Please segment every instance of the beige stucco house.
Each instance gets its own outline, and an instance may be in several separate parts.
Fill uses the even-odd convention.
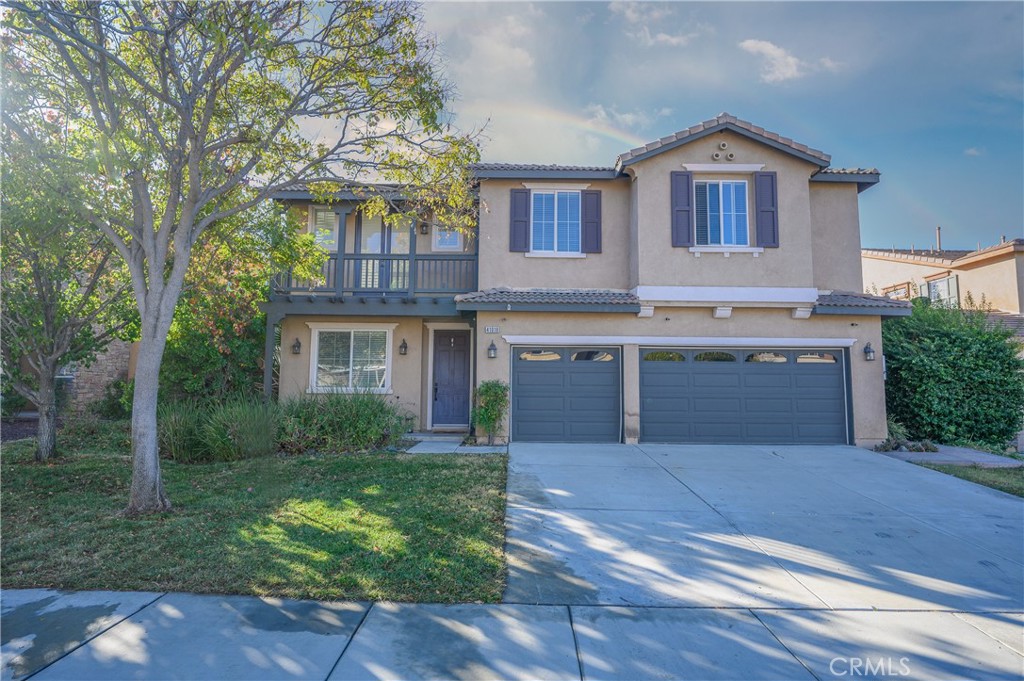
[[[974,251],[941,249],[922,250],[914,249],[863,249],[861,253],[865,287],[870,291],[877,292],[895,299],[907,300],[920,296],[958,305],[966,304],[969,296],[979,306],[984,300],[994,311],[1014,315],[1022,315],[1024,302],[1024,239],[1018,238]]]
[[[268,327],[280,326],[280,395],[285,396],[331,391],[374,390],[410,410],[422,430],[467,430],[473,386],[489,378],[509,382],[511,401],[505,432],[513,441],[845,443],[871,446],[886,437],[880,322],[883,316],[909,314],[909,304],[863,293],[857,195],[879,181],[877,170],[831,168],[829,155],[724,113],[717,117],[619,156],[608,168],[489,163],[476,166],[481,214],[477,235],[452,234],[426,224],[393,229],[360,214],[358,197],[341,193],[330,206],[317,206],[302,188],[277,197],[301,207],[332,253],[324,282],[313,285],[281,276],[267,305]],[[275,334],[268,332],[268,356]]]

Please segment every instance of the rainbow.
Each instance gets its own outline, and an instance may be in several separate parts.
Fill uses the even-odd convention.
[[[559,123],[564,124],[571,128],[618,142],[624,145],[623,152],[644,145],[653,139],[645,139],[627,132],[608,123],[595,121],[579,113],[573,113],[552,107],[533,104],[527,105],[518,102],[506,101],[495,101],[492,106],[492,111],[500,112],[502,116],[509,115]]]

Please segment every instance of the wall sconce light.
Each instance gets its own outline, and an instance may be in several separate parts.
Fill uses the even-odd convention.
[[[399,347],[399,355],[407,355],[408,349],[408,345],[404,337]]]
[[[865,346],[863,350],[866,361],[875,361],[876,353],[872,347],[870,341]]]
[[[493,359],[497,357],[497,348],[494,342],[492,341],[489,346],[487,350],[487,356],[489,359]]]
[[[297,337],[291,346],[291,353],[297,355],[301,353],[302,344]]]
[[[429,232],[429,225],[426,221],[420,223],[419,229],[421,234],[426,236]]]

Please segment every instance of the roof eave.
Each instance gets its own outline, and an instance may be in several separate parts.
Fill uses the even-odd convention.
[[[880,180],[880,173],[861,174],[818,173],[810,178],[812,182],[835,183],[856,183],[858,194],[876,185]]]
[[[623,174],[615,169],[611,169],[600,171],[574,170],[521,170],[503,169],[501,170],[482,170],[474,171],[474,177],[480,179],[549,179],[566,180],[570,179],[577,180],[609,180],[621,178]]]
[[[912,306],[887,308],[856,306],[816,306],[813,310],[813,314],[818,315],[849,315],[868,316],[897,317],[910,316],[912,313]]]
[[[478,303],[470,301],[457,301],[456,308],[460,311],[500,311],[523,312],[575,312],[598,313],[617,313],[636,314],[641,311],[641,306],[637,304],[606,304],[574,303],[525,303],[517,302],[495,303]]]
[[[631,157],[623,163],[620,155],[615,168],[621,172],[625,167],[698,140],[715,133],[728,130],[813,164],[823,169],[829,166],[831,160],[824,160],[816,156],[801,151],[783,143],[758,134],[729,122],[725,122],[697,132],[689,134],[684,137]]]

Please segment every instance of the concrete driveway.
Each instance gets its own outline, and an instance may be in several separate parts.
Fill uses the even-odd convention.
[[[858,448],[833,446],[514,445],[510,447],[507,526],[509,573],[505,602],[525,604],[570,604],[584,668],[588,656],[619,676],[680,676],[682,641],[697,639],[696,655],[716,655],[727,668],[729,658],[763,652],[765,663],[781,650],[817,677],[1018,678],[1024,671],[1024,500]],[[749,660],[743,669],[768,671]]]

